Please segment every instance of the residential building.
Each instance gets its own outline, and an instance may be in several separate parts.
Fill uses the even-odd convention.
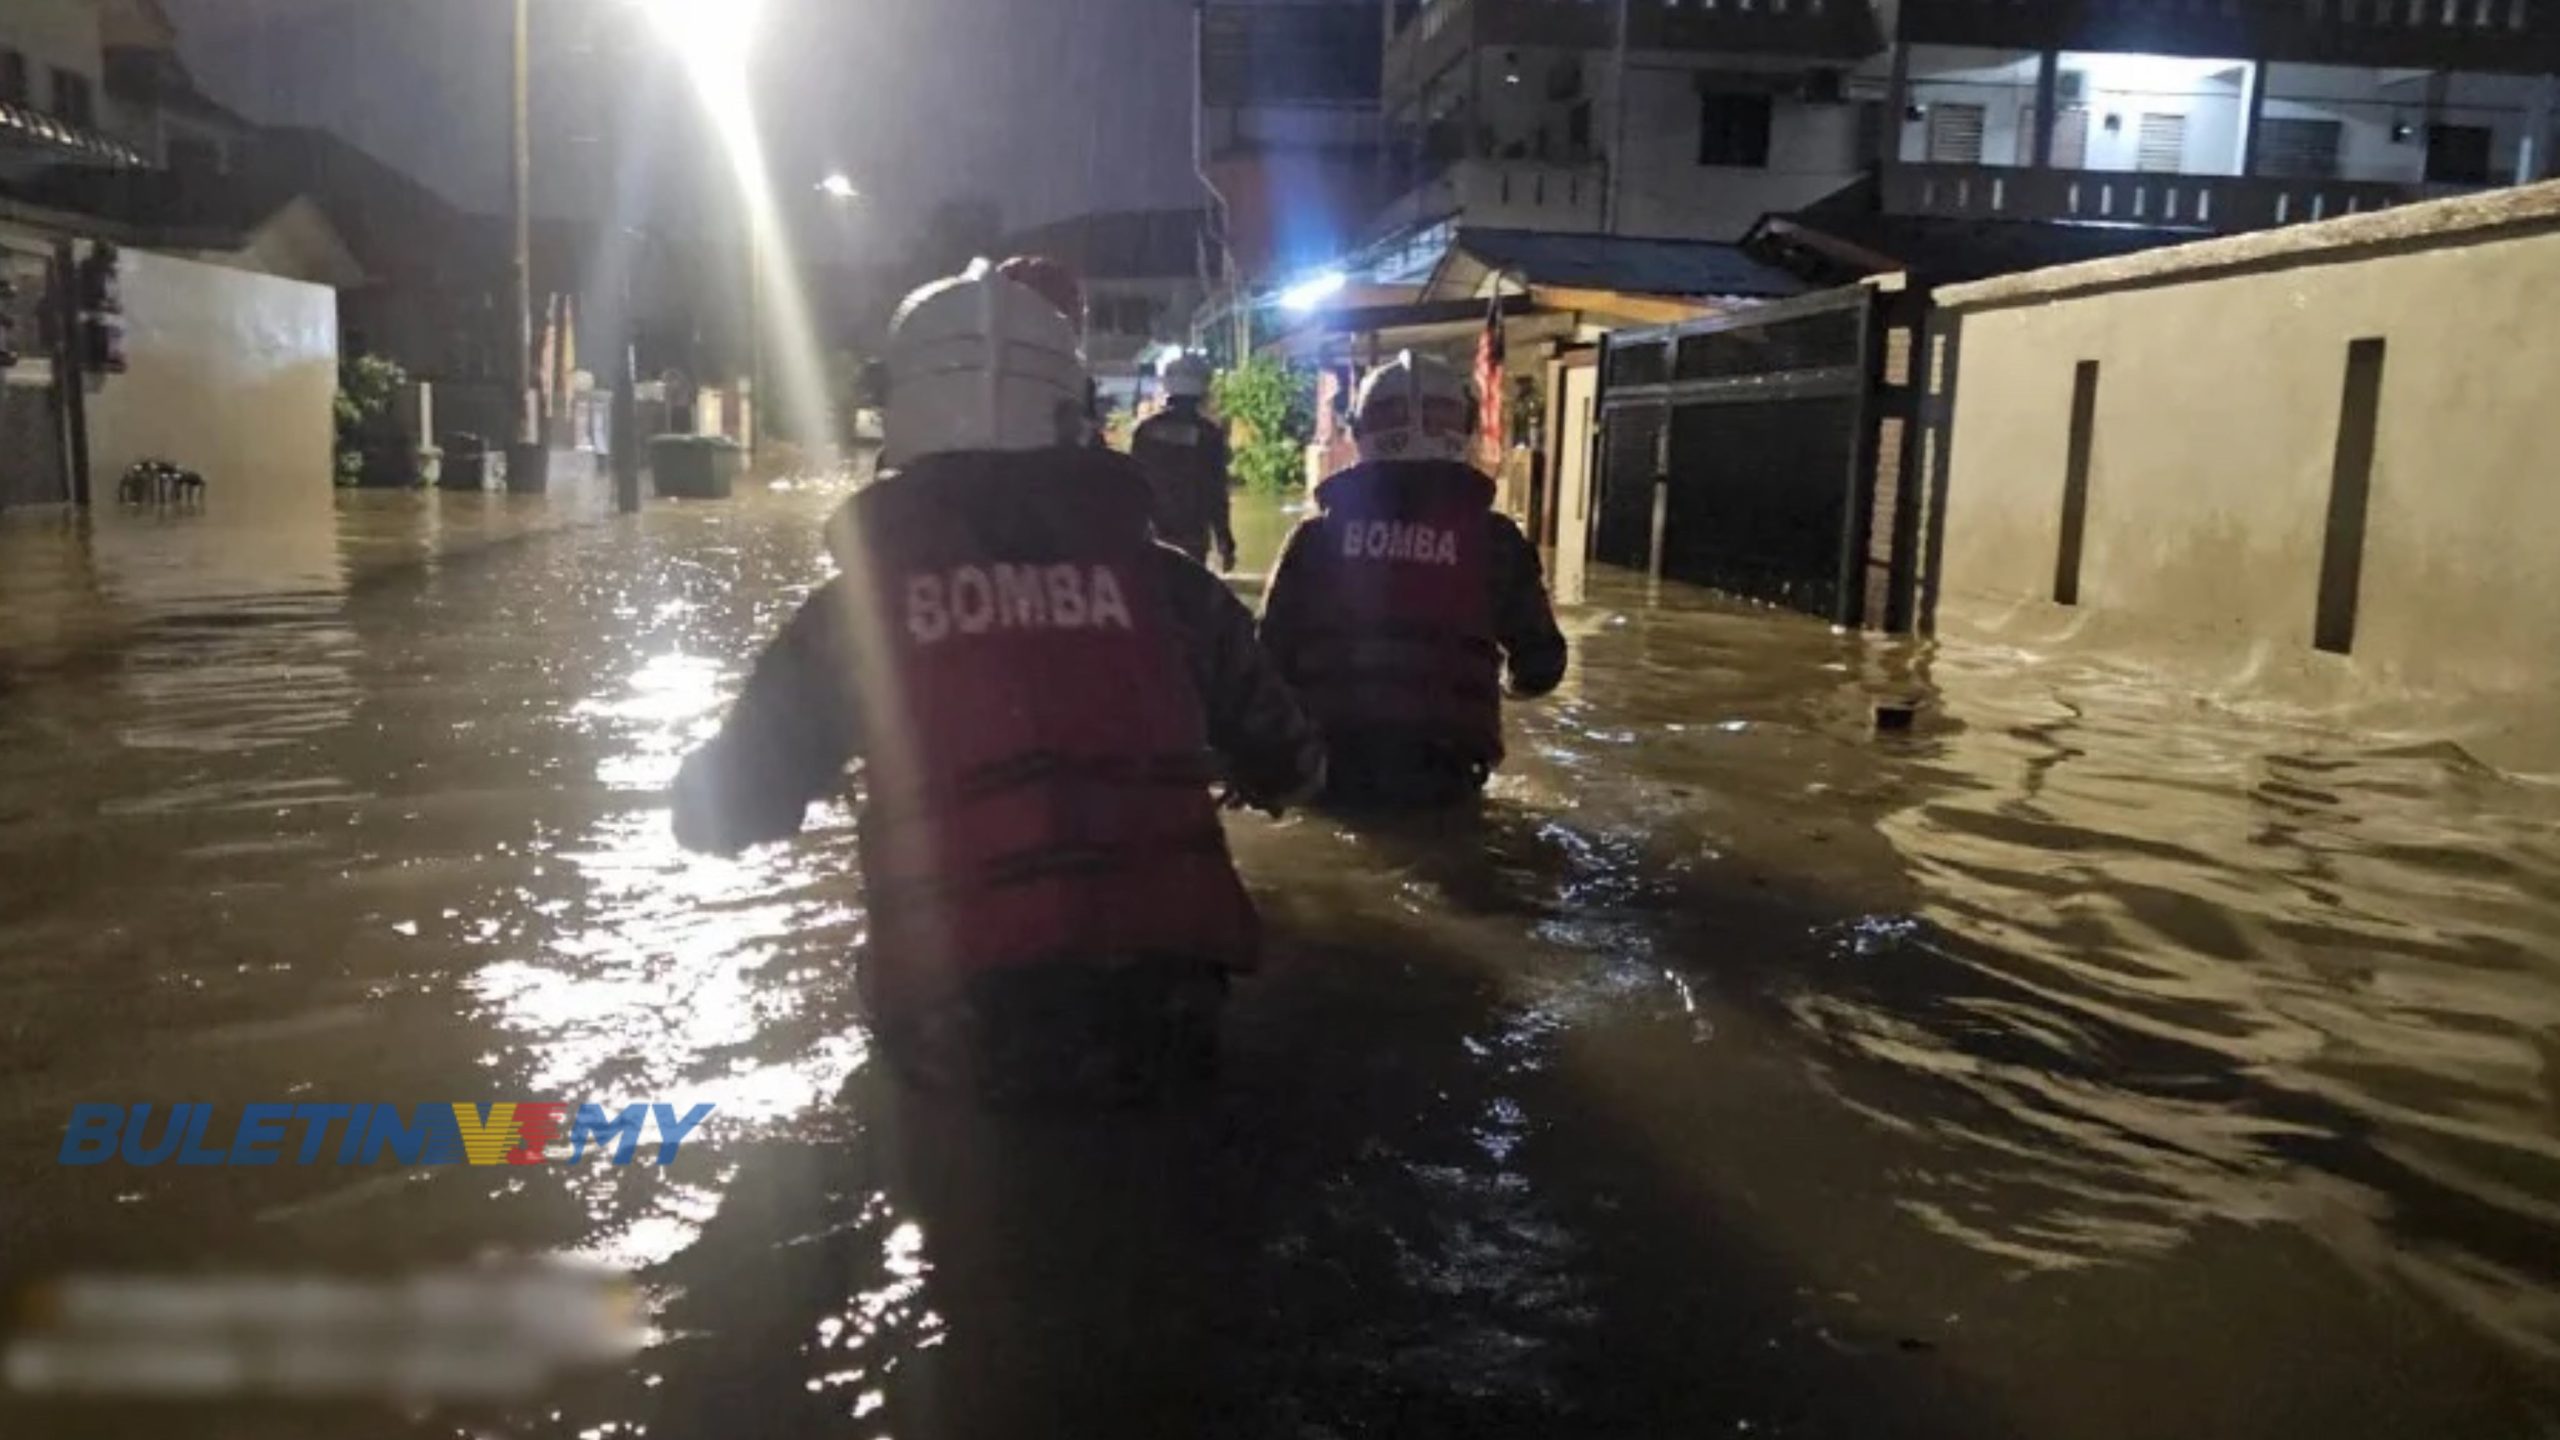
[[[1771,220],[1800,217],[1836,268],[1859,274],[1924,254],[1955,278],[2214,233],[2266,228],[2551,175],[2560,66],[2560,0],[1734,0],[1392,0],[1381,72],[1383,204],[1352,257],[1366,279],[1413,282],[1429,274],[1459,226],[1712,240],[1768,239]],[[2104,229],[2104,241],[2051,234],[2045,243],[1970,229],[1988,221]]]
[[[104,62],[101,35],[101,0],[10,0],[0,7],[0,178],[23,175],[54,164],[126,166],[146,163],[138,150],[109,134],[103,123]]]
[[[1255,286],[1339,255],[1363,237],[1375,214],[1379,174],[1379,104],[1385,0],[1203,0],[1200,10],[1198,160],[1215,194],[1214,239],[1221,280]]]
[[[1388,233],[1450,221],[1477,226],[1732,241],[1764,214],[1806,205],[1855,181],[1874,156],[1883,76],[1881,31],[1863,0],[1766,0],[1761,4],[1679,4],[1666,0],[1397,0],[1383,68],[1388,206],[1377,229]]]
[[[1006,254],[1044,255],[1073,267],[1085,281],[1088,301],[1087,355],[1106,407],[1133,411],[1140,406],[1151,361],[1163,352],[1187,344],[1192,318],[1207,297],[1198,262],[1208,216],[1197,209],[1096,214],[1063,221],[1010,236],[999,248]]]
[[[1881,175],[1884,214],[2154,227],[2186,234],[2262,229],[2531,180],[2550,174],[2560,53],[2560,4],[2536,0],[2230,0],[2204,7],[2153,0],[2047,0],[2025,6],[1988,0],[1902,0],[1893,88],[1898,127]]]
[[[106,128],[135,147],[149,163],[164,169],[211,174],[230,174],[255,140],[258,127],[204,94],[178,53],[177,32],[157,0],[101,0],[99,23]]]

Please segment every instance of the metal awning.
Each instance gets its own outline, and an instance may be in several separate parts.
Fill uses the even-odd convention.
[[[112,168],[149,168],[150,163],[136,148],[93,129],[74,124],[14,102],[0,101],[0,156]]]
[[[1489,309],[1486,301],[1462,300],[1349,307],[1319,311],[1298,329],[1266,342],[1259,353],[1301,360],[1323,359],[1332,351],[1346,358],[1407,348],[1425,349],[1465,344],[1483,332]],[[1525,342],[1536,331],[1558,327],[1570,332],[1574,317],[1527,301],[1512,301],[1505,308],[1506,331],[1514,342]]]

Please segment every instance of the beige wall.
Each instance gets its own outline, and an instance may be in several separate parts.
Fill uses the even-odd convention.
[[[2075,641],[2170,664],[2201,690],[2300,700],[2341,719],[2452,714],[2470,697],[2509,696],[2531,711],[2480,711],[2462,720],[2560,764],[2560,729],[2547,694],[2560,676],[2560,426],[2553,388],[2560,361],[2560,218],[2539,230],[2457,230],[2254,272],[2160,273],[2127,288],[1964,306],[1946,515],[1940,623],[2032,641]],[[2315,652],[2312,636],[2348,344],[2366,336],[2387,341],[2356,636],[2349,656]],[[2075,365],[2100,362],[2079,606],[2052,603]]]
[[[106,101],[99,87],[102,66],[99,0],[0,0],[0,45],[27,55],[33,101],[37,108],[50,110],[53,104],[50,71],[57,66],[89,77],[102,115]]]
[[[337,366],[335,293],[325,287],[129,249],[121,257],[129,373],[94,381],[88,399],[93,483],[100,508],[112,506],[118,477],[137,459],[162,457],[206,475],[211,508],[235,516],[328,501],[332,491],[333,405]]]

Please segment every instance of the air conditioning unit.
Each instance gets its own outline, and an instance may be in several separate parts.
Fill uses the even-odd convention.
[[[2061,106],[2086,105],[2088,90],[2088,72],[2084,70],[2061,70],[2057,76],[2056,94],[2057,104]]]

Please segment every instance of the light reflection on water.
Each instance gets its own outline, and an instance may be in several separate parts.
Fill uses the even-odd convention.
[[[1583,653],[1565,693],[1517,716],[1515,759],[1480,815],[1359,828],[1316,816],[1234,829],[1275,936],[1271,971],[1239,993],[1226,1084],[1210,1104],[1162,1117],[1026,1125],[899,1099],[868,1066],[845,960],[864,932],[848,810],[821,805],[800,844],[719,862],[674,848],[657,797],[763,640],[819,575],[819,490],[607,519],[593,498],[364,497],[257,528],[0,526],[0,864],[0,955],[21,1006],[0,1061],[0,1171],[24,1197],[0,1279],[23,1279],[28,1256],[323,1263],[552,1249],[634,1268],[662,1337],[638,1375],[606,1378],[492,1433],[1039,1433],[1056,1414],[1104,1414],[1132,1433],[2138,1433],[2521,1434],[2550,1419],[2560,1338],[2560,974],[2560,797],[2439,750],[2386,751],[2212,714],[2120,677],[1884,643],[1601,577],[1568,622]],[[66,1107],[93,1098],[244,1100],[561,1098],[718,1105],[672,1171],[64,1171],[51,1161]],[[1917,735],[1872,735],[1875,696],[1934,695]],[[2157,1397],[2134,1425],[2088,1396],[2098,1386]],[[1281,519],[1250,511],[1248,548],[1268,554]]]

